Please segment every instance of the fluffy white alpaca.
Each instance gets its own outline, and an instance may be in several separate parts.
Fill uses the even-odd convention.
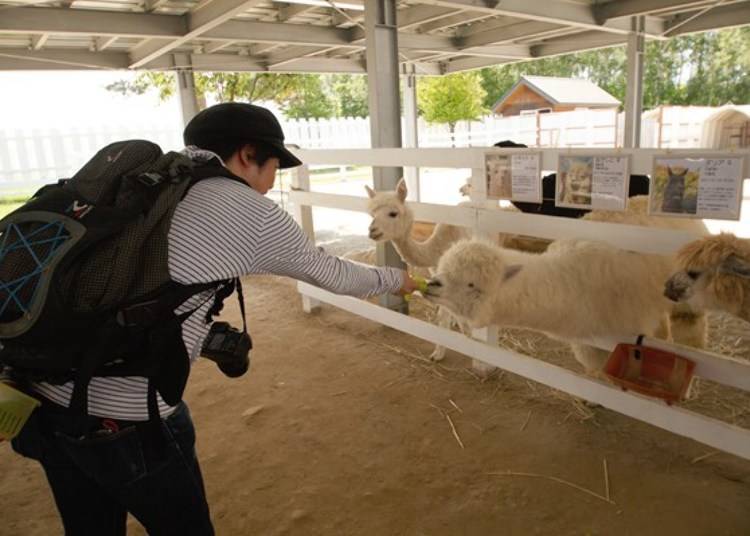
[[[401,257],[407,264],[420,267],[435,267],[442,254],[456,241],[472,236],[469,228],[440,223],[436,225],[431,236],[423,241],[417,241],[412,236],[412,229],[414,222],[413,211],[405,204],[408,193],[406,182],[402,179],[398,182],[396,191],[377,192],[366,185],[365,188],[370,198],[367,210],[373,219],[369,227],[369,237],[376,241],[386,241],[390,240]],[[470,202],[461,202],[461,206],[468,206]]]
[[[609,353],[574,341],[599,337],[627,338],[638,334],[657,335],[673,305],[663,294],[663,283],[669,275],[673,264],[669,257],[624,251],[604,243],[574,240],[562,240],[553,243],[544,254],[532,254],[501,248],[489,243],[474,241],[462,241],[450,248],[440,260],[436,274],[429,282],[425,297],[432,302],[445,307],[475,327],[494,325],[532,329],[543,332],[555,338],[571,342],[575,356],[589,374],[601,371]]]
[[[674,301],[686,303],[698,310],[721,310],[750,322],[750,240],[740,239],[728,233],[708,237],[689,243],[678,252],[676,261],[677,271],[670,277],[665,286],[665,295]]]
[[[419,241],[413,238],[412,229],[414,222],[413,214],[406,204],[408,192],[406,182],[402,179],[398,182],[396,191],[377,192],[368,186],[365,187],[370,198],[368,210],[373,219],[369,229],[369,237],[376,241],[391,241],[404,262],[412,266],[430,269],[436,266],[443,253],[454,243],[471,236],[471,231],[464,227],[440,223],[436,225],[431,235],[425,241]],[[449,328],[456,322],[465,334],[469,330],[458,321],[444,308],[438,307],[435,320],[437,325],[444,328]],[[445,358],[446,349],[437,344],[429,358],[435,361],[440,361]],[[461,206],[471,206],[471,202],[461,202]]]
[[[423,241],[415,240],[411,233],[414,217],[406,202],[408,191],[403,179],[398,183],[396,191],[377,192],[369,187],[365,187],[370,198],[368,210],[373,219],[369,229],[370,238],[377,241],[390,240],[404,261],[411,266],[432,268],[436,266],[440,258],[454,243],[471,237],[471,231],[467,228],[446,224],[437,224],[429,237]],[[651,216],[647,214],[648,196],[637,196],[630,199],[627,211],[594,210],[585,216],[585,220],[687,230],[697,234],[708,234],[703,221]],[[669,322],[664,323],[664,335],[669,336],[670,332],[679,343],[702,348],[705,342],[706,321],[703,314],[696,314],[686,305],[673,306],[673,314]],[[540,252],[545,250],[551,242],[541,239],[500,233],[497,244],[522,251]],[[437,320],[440,327],[448,327],[456,321],[444,311],[439,310]],[[438,345],[430,358],[441,361],[446,351]],[[484,206],[469,202],[461,202],[459,206]],[[466,195],[470,189],[468,182],[460,191]],[[513,206],[506,210],[516,210]]]

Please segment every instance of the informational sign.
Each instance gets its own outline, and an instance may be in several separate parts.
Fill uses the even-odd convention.
[[[487,194],[489,200],[508,200],[538,203],[542,203],[540,153],[526,153],[500,154],[488,151],[485,155]]]
[[[630,176],[630,156],[613,154],[592,156],[580,155],[560,155],[558,161],[555,196],[555,202],[557,206],[588,209],[625,210],[627,201]]]
[[[654,157],[652,171],[649,204],[649,214],[663,216],[739,220],[742,194],[744,158],[728,152],[726,155],[711,156],[693,155],[682,155],[678,158],[668,155]]]

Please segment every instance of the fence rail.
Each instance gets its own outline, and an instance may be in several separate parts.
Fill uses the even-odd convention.
[[[153,140],[166,149],[179,149],[182,145],[180,129],[159,124],[137,121],[131,124],[109,125],[96,128],[42,129],[0,129],[0,195],[15,190],[28,190],[61,177],[68,177],[78,169],[99,149],[112,141],[135,138]],[[452,134],[446,125],[432,125],[419,118],[419,147],[486,147],[505,139],[535,147],[554,148],[594,147],[601,148],[621,146],[624,117],[612,110],[575,110],[568,112],[503,117],[489,116],[474,122],[458,122]],[[370,148],[370,126],[368,118],[343,118],[326,120],[288,120],[282,123],[288,142],[307,149]],[[700,145],[702,122],[714,108],[675,108],[645,113],[642,125],[644,147],[696,147]]]
[[[302,296],[304,309],[309,312],[321,303],[329,304],[428,341],[445,346],[475,359],[475,363],[499,367],[546,385],[600,404],[618,412],[750,460],[750,430],[681,408],[669,406],[531,357],[497,347],[497,329],[493,328],[478,331],[473,339],[363,301],[336,295],[300,282],[297,289]],[[414,203],[410,205],[420,220],[461,225],[471,228],[477,237],[499,232],[524,234],[552,238],[568,237],[595,238],[632,250],[653,253],[670,253],[693,237],[680,231],[591,222],[504,212],[488,208],[452,207]],[[472,199],[480,203],[487,201],[484,185],[485,173],[481,149],[459,149],[452,151],[429,149],[382,149],[365,151],[364,150],[297,151],[302,160],[317,165],[323,164],[377,166],[454,167],[472,169]],[[697,362],[696,375],[744,390],[750,390],[750,363],[703,351],[685,348],[663,341],[652,341],[661,349],[688,356]],[[307,165],[297,170],[290,198],[295,204],[295,217],[308,235],[314,237],[313,206],[321,206],[358,211],[366,209],[366,198],[309,192],[309,175]],[[648,168],[654,150],[622,150],[632,156],[634,172]],[[633,340],[606,340],[578,341],[608,350],[617,342],[636,342],[634,333]],[[560,150],[542,149],[543,165],[555,161]],[[750,175],[746,157],[744,175]],[[675,150],[676,156],[685,151]]]

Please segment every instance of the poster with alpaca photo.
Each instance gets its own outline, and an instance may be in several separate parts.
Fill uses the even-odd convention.
[[[684,155],[680,158],[665,156],[654,157],[649,200],[649,214],[664,216],[739,220],[745,163],[744,158],[731,153],[709,157],[698,155]]]
[[[533,153],[499,154],[495,152],[487,152],[485,156],[487,198],[493,200],[509,200],[527,202],[542,203],[540,164],[540,153]]]
[[[560,155],[558,162],[555,197],[555,205],[563,207],[590,209],[625,210],[629,180],[630,157],[621,155],[613,154],[611,155]]]

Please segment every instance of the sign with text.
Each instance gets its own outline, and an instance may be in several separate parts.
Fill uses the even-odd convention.
[[[542,203],[540,153],[526,153],[500,154],[492,152],[486,152],[485,159],[487,194],[487,198],[493,200],[508,200],[537,203]]]
[[[614,154],[593,156],[579,155],[559,155],[555,193],[555,202],[557,206],[588,209],[625,210],[627,201],[630,176],[630,156]]]
[[[699,155],[681,155],[677,157],[666,155],[654,157],[649,200],[649,214],[661,216],[739,220],[742,194],[744,157],[729,153],[724,155],[706,157]]]

